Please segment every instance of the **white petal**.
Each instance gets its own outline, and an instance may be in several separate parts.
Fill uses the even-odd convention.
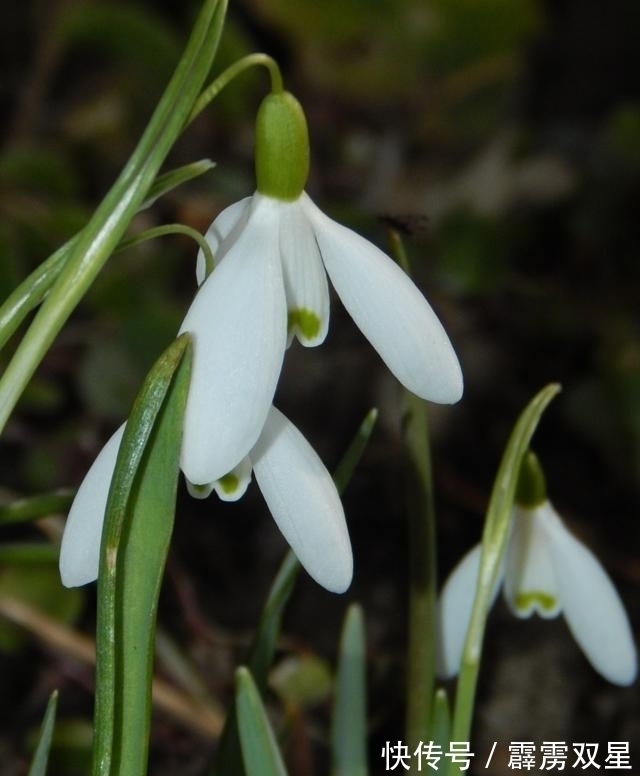
[[[312,222],[322,257],[330,279],[348,312],[399,381],[408,389],[422,398],[441,403],[454,403],[461,398],[463,387],[460,365],[447,334],[429,304],[411,280],[396,263],[370,242],[328,218],[303,194],[300,201]]]
[[[275,521],[305,569],[321,585],[332,592],[343,593],[351,583],[353,566],[351,548],[342,505],[331,477],[318,456],[298,429],[275,408],[271,408],[262,434],[251,454],[255,477]]]
[[[279,257],[277,220],[267,198],[262,198],[251,214],[245,227],[220,264],[201,287],[180,329],[180,333],[190,331],[194,337],[194,345],[191,382],[186,408],[181,467],[188,480],[197,485],[207,484],[224,476],[245,457],[259,436],[272,400],[281,369],[286,343],[286,305]]]
[[[289,328],[289,341],[295,335],[304,346],[316,346],[323,342],[327,333],[329,321],[329,295],[326,274],[312,227],[303,210],[295,202],[283,204],[280,231],[280,246],[287,303]]]
[[[528,618],[535,612],[545,618],[553,618],[559,614],[563,605],[557,584],[546,523],[542,517],[543,513],[540,508],[526,509],[515,507],[507,552],[504,592],[507,602],[514,615],[521,618]]]
[[[116,460],[125,427],[124,423],[112,436],[102,449],[89,470],[80,486],[72,504],[66,523],[62,540],[59,564],[62,583],[67,587],[81,586],[97,579],[99,564],[101,537],[109,489],[115,468]]]
[[[472,606],[478,579],[481,546],[477,545],[465,555],[452,571],[443,588],[438,604],[438,616],[437,671],[439,676],[444,679],[455,676],[460,668],[465,638],[471,618]]]
[[[586,547],[569,533],[551,506],[547,505],[544,516],[549,529],[551,551],[566,620],[575,639],[594,668],[609,681],[624,686],[631,684],[637,676],[637,653],[628,617],[621,600],[611,581],[600,563]]]
[[[246,197],[223,210],[216,218],[209,228],[205,235],[205,239],[211,248],[216,266],[218,265],[244,227],[250,212],[251,197]],[[196,278],[199,287],[203,283],[206,277],[206,265],[204,253],[200,248],[197,255],[196,270]]]

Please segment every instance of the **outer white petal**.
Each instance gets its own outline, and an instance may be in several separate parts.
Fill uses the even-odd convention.
[[[438,604],[437,673],[444,679],[455,676],[459,671],[461,663],[465,639],[470,622],[478,580],[482,545],[478,544],[465,554],[450,574],[442,590]],[[493,593],[492,605],[502,582],[502,575],[498,576]]]
[[[259,440],[251,454],[256,479],[274,519],[303,566],[314,580],[330,591],[340,593],[347,589],[352,579],[353,565],[351,547],[342,505],[331,477],[318,456],[298,429],[276,409],[272,407]]]
[[[214,259],[217,266],[229,249],[230,245],[235,241],[245,225],[250,212],[251,197],[246,197],[223,210],[216,218],[209,228],[205,235],[205,239],[208,243],[213,253]],[[203,250],[198,250],[196,266],[196,278],[199,286],[204,282],[206,274],[206,265]]]
[[[506,600],[513,614],[521,618],[528,618],[535,612],[545,618],[553,618],[559,614],[563,604],[557,583],[546,522],[543,518],[544,513],[540,507],[533,509],[525,509],[516,507],[514,515],[507,553],[504,590]]]
[[[459,362],[444,328],[423,295],[399,266],[369,241],[328,218],[303,194],[299,200],[312,222],[324,264],[331,280],[344,305],[355,322],[380,355],[392,372],[404,386],[422,398],[442,403],[455,403],[462,396],[463,384]]]
[[[326,337],[329,321],[329,294],[326,274],[312,227],[306,215],[298,203],[282,203],[282,213],[280,227],[280,248],[287,301],[289,324],[289,342],[295,335],[304,346],[313,346],[321,344]]]
[[[59,565],[62,583],[67,587],[81,586],[97,579],[98,573],[101,538],[108,494],[125,425],[124,423],[112,436],[98,455],[81,484],[73,502],[66,522],[61,545]]]
[[[593,667],[611,682],[624,686],[631,684],[637,676],[637,652],[628,618],[620,598],[611,581],[600,563],[586,547],[569,533],[549,503],[545,509],[544,519],[547,524],[550,538],[550,548],[566,620],[574,637]]]
[[[286,343],[286,305],[279,257],[277,212],[271,206],[273,202],[263,197],[252,210],[246,225],[220,264],[201,286],[180,329],[180,333],[190,331],[194,338],[192,373],[185,417],[181,467],[188,480],[197,485],[211,483],[231,471],[247,454],[258,438],[271,403],[281,369]]]

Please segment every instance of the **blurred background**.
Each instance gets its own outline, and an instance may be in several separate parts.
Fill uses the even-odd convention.
[[[251,50],[275,56],[308,117],[312,146],[311,196],[326,212],[386,248],[389,222],[402,230],[417,281],[441,318],[459,354],[465,377],[465,396],[457,407],[430,407],[438,518],[439,579],[478,538],[493,478],[512,425],[531,395],[552,380],[564,385],[536,434],[535,447],[547,474],[550,497],[570,528],[601,558],[625,601],[636,632],[640,623],[640,347],[638,219],[640,196],[640,6],[632,0],[368,0],[233,0],[213,75]],[[198,9],[197,1],[27,0],[5,5],[0,35],[0,295],[2,299],[39,263],[82,226],[124,165],[173,70]],[[345,597],[329,595],[302,575],[287,615],[272,697],[284,726],[292,774],[326,772],[329,695],[340,624],[348,602],[361,601],[367,620],[371,771],[382,772],[381,745],[403,739],[407,564],[400,389],[334,297],[330,332],[324,348],[289,350],[276,399],[332,469],[370,406],[380,408],[377,429],[344,498],[355,554],[355,581]],[[99,449],[126,414],[148,368],[175,334],[195,289],[194,244],[177,237],[150,242],[113,257],[40,368],[0,441],[1,502],[78,485]],[[241,503],[193,502],[181,487],[174,540],[161,605],[160,675],[217,708],[228,704],[233,667],[240,663],[285,547],[254,485]],[[490,618],[472,749],[481,769],[494,741],[499,742],[488,774],[506,774],[510,740],[600,742],[602,765],[608,741],[630,741],[633,768],[640,768],[640,711],[637,688],[614,688],[593,672],[561,621],[515,621],[500,602]],[[53,552],[26,560],[0,554],[0,602],[19,599],[28,615],[26,629],[4,608],[0,613],[0,774],[24,774],[49,692],[60,689],[59,722],[51,773],[86,773],[94,669],[75,654],[95,627],[95,589],[62,590]],[[222,208],[253,191],[253,119],[269,83],[263,71],[243,75],[189,128],[171,154],[167,168],[208,156],[218,164],[211,173],[171,193],[135,219],[131,232],[178,220],[203,232]],[[152,774],[205,773],[215,744],[195,723],[158,711],[152,743]],[[10,544],[60,535],[60,515],[35,526],[2,526],[0,542]],[[3,369],[20,334],[0,354]],[[59,631],[72,637],[66,646],[50,635]]]

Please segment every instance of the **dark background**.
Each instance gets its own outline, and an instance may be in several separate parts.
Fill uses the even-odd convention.
[[[513,422],[530,397],[550,380],[564,385],[534,439],[555,505],[573,531],[601,558],[625,601],[636,632],[639,621],[640,326],[637,215],[640,198],[640,102],[638,93],[640,8],[636,2],[485,0],[298,0],[233,0],[214,74],[246,52],[264,50],[277,58],[309,121],[312,145],[311,197],[328,213],[385,247],[385,218],[403,223],[416,279],[443,321],[459,354],[465,377],[465,397],[455,408],[430,406],[438,513],[440,578],[478,538],[492,480]],[[81,226],[124,165],[177,60],[199,5],[193,2],[28,1],[4,7],[0,41],[0,286],[3,299],[27,273]],[[354,548],[356,577],[346,596],[336,598],[302,577],[286,618],[281,659],[304,656],[333,666],[341,620],[348,602],[361,601],[367,618],[372,773],[382,772],[381,744],[403,738],[406,548],[399,388],[334,297],[329,338],[321,350],[290,349],[276,400],[333,468],[369,406],[380,408],[378,427],[344,499]],[[43,363],[3,435],[0,453],[3,501],[78,483],[105,440],[126,415],[144,374],[175,333],[195,288],[193,245],[184,238],[165,238],[113,257]],[[161,627],[199,673],[200,686],[225,705],[232,679],[285,548],[254,487],[241,503],[194,502],[181,491],[174,544],[160,614]],[[640,728],[637,688],[614,688],[592,671],[561,621],[515,621],[500,603],[490,618],[473,745],[481,768],[495,740],[499,742],[489,774],[506,774],[510,740],[600,742],[602,765],[608,740],[631,741],[632,764],[638,768]],[[0,774],[24,774],[32,736],[52,688],[60,688],[60,730],[78,746],[58,742],[56,774],[81,772],[82,745],[90,725],[92,670],[0,619]],[[254,113],[268,86],[266,74],[256,71],[239,78],[196,122],[174,148],[168,167],[208,156],[218,162],[214,172],[173,192],[135,220],[133,231],[177,220],[204,231],[220,209],[253,191],[252,147]],[[94,589],[63,595],[53,565],[16,568],[0,566],[0,594],[20,595],[89,635],[94,627]],[[326,770],[328,701],[323,683],[287,715],[293,774]],[[214,745],[159,714],[152,744],[152,773],[204,773]],[[6,541],[41,537],[40,528],[2,529]],[[0,357],[4,367],[14,343]]]

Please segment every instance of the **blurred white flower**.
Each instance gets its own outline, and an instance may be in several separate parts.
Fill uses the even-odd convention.
[[[320,585],[333,592],[344,592],[351,582],[353,566],[351,548],[343,508],[332,478],[315,452],[298,429],[276,408],[271,407],[258,440],[248,456],[237,468],[210,487],[189,487],[192,494],[203,498],[214,488],[225,499],[237,499],[244,493],[250,480],[252,468],[269,509],[282,533],[307,571]],[[98,575],[101,536],[108,494],[125,425],[123,424],[113,435],[99,454],[80,486],[71,508],[64,531],[60,555],[60,571],[63,584],[69,588],[95,581]]]
[[[515,506],[504,562],[494,593],[494,601],[501,585],[508,605],[514,615],[521,618],[530,617],[534,612],[545,618],[554,618],[562,612],[576,641],[593,667],[608,680],[618,685],[629,685],[635,680],[637,672],[637,656],[629,621],[621,600],[610,579],[595,556],[569,532],[547,499],[530,507]],[[453,676],[459,671],[467,629],[470,621],[480,563],[481,548],[479,544],[466,554],[450,575],[443,589],[439,604],[439,673],[444,679]]]

